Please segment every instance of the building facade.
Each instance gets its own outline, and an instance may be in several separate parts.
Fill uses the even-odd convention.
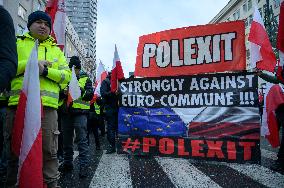
[[[28,31],[27,26],[28,19],[28,15],[34,11],[39,10],[44,10],[47,2],[47,0],[3,0],[3,6],[8,10],[11,15],[13,19],[16,34],[22,34],[27,31]],[[84,45],[80,39],[68,17],[66,17],[65,42],[65,46],[64,53],[68,61],[71,56],[75,55],[79,56],[82,61],[82,66],[84,71],[91,77],[93,77],[93,68],[90,68],[90,64],[89,59],[87,55],[87,51]]]
[[[94,71],[96,62],[96,36],[97,14],[97,0],[65,0],[66,8],[66,12],[68,16],[69,19],[83,44],[86,49],[87,53],[86,57],[88,66],[88,71]]]
[[[26,28],[28,20],[28,15],[34,11],[37,10],[44,10],[46,3],[47,0],[4,0],[3,3],[4,7],[8,10],[12,17],[14,23],[15,31],[17,34],[21,34],[28,29],[26,29]]]
[[[247,69],[251,69],[250,65],[249,60],[250,59],[249,48],[248,36],[250,28],[251,23],[253,19],[254,7],[253,3],[256,2],[257,4],[258,9],[263,19],[267,8],[267,3],[272,8],[275,18],[278,22],[279,18],[280,8],[280,0],[230,0],[226,6],[208,23],[214,24],[212,23],[218,23],[222,22],[240,20],[244,20],[245,22],[246,45],[247,53]]]

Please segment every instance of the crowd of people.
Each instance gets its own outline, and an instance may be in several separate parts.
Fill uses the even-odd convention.
[[[15,36],[13,21],[8,12],[0,5],[0,31],[1,35],[0,40],[0,85],[1,89],[0,102],[0,119],[1,123],[0,142],[1,155],[0,172],[1,176],[6,176],[6,180],[5,187],[15,187],[17,184],[18,156],[11,149],[12,134],[20,92],[22,88],[25,69],[32,49],[35,45],[35,41],[39,40],[38,51],[38,61],[40,80],[40,90],[43,113],[41,124],[42,132],[43,172],[44,184],[49,188],[54,188],[58,187],[58,181],[60,173],[64,173],[73,170],[74,143],[77,143],[79,154],[78,158],[79,162],[79,177],[83,178],[87,176],[87,169],[89,161],[89,136],[92,132],[95,138],[96,150],[100,150],[99,129],[103,136],[105,133],[105,119],[107,124],[107,136],[110,146],[106,153],[115,153],[115,137],[117,130],[117,100],[116,95],[110,92],[110,74],[102,84],[102,96],[94,96],[93,83],[86,73],[83,72],[79,56],[72,56],[68,62],[63,53],[50,35],[52,24],[50,16],[46,13],[42,11],[35,11],[28,16],[28,20],[27,27],[29,31],[20,36]],[[73,66],[75,71],[78,82],[81,92],[81,96],[70,103],[67,102],[68,96],[68,87],[71,77],[71,73]],[[59,167],[59,158],[63,161]]]
[[[74,141],[78,145],[79,157],[79,175],[82,179],[87,176],[87,172],[86,168],[88,167],[90,146],[89,135],[93,133],[95,138],[95,150],[101,150],[101,144],[99,138],[99,131],[103,136],[105,133],[104,125],[106,121],[107,128],[107,138],[109,143],[109,147],[106,153],[109,154],[116,152],[116,137],[118,126],[117,118],[118,110],[117,93],[111,92],[110,82],[111,74],[109,73],[107,77],[101,84],[101,97],[94,97],[94,93],[93,84],[89,77],[82,71],[81,62],[79,56],[73,56],[68,63],[63,53],[50,35],[52,24],[50,16],[46,13],[42,11],[35,11],[29,15],[27,26],[29,31],[22,35],[15,37],[15,33],[12,19],[8,12],[0,4],[0,93],[0,147],[1,157],[0,170],[2,174],[7,174],[6,187],[15,187],[17,181],[18,157],[11,150],[11,143],[12,133],[16,111],[19,100],[19,94],[22,88],[24,74],[27,62],[31,51],[37,39],[39,41],[38,52],[38,60],[40,79],[40,85],[41,99],[43,107],[42,129],[43,165],[43,172],[44,182],[48,188],[54,188],[59,187],[57,183],[60,173],[64,173],[73,170]],[[70,104],[67,103],[68,93],[68,84],[71,78],[71,73],[72,67],[74,67],[81,91],[81,97],[75,100]],[[278,159],[283,165],[284,161],[283,144],[283,138],[280,151],[279,149]],[[279,117],[279,125],[283,125],[283,109],[276,112]],[[63,160],[61,166],[59,166],[58,158]]]

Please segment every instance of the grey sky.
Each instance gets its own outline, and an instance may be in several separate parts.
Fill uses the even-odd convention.
[[[111,70],[115,43],[117,45],[118,51],[125,75],[128,76],[128,71],[134,71],[135,65],[138,42],[140,36],[160,31],[182,27],[207,24],[230,0],[149,0],[98,0],[98,8],[97,32],[96,36],[97,44],[97,59],[102,61],[108,70]]]

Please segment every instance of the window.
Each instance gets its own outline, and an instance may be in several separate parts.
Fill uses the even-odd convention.
[[[246,29],[249,25],[248,20],[248,19],[247,17],[245,20],[244,18],[245,24]]]
[[[280,5],[280,0],[273,0],[274,8],[278,8]]]
[[[25,30],[23,26],[19,25],[17,25],[17,30],[16,31],[18,35],[19,35],[23,34],[24,30]]]
[[[34,9],[37,10],[41,10],[41,5],[39,1],[35,1],[34,4]]]
[[[257,9],[259,10],[261,17],[262,15],[262,8]]]
[[[27,10],[20,4],[19,3],[18,12],[18,16],[22,17],[21,18],[25,20],[27,12]]]
[[[246,50],[246,53],[247,59],[250,59],[250,50]]]
[[[233,20],[236,20],[236,13],[233,13]]]
[[[249,11],[252,7],[252,0],[248,0],[248,9]]]
[[[267,5],[265,5],[267,4],[263,5],[263,15],[265,15],[267,11],[266,12],[267,8]]]
[[[250,25],[253,19],[252,15],[250,15],[248,19],[248,21],[249,25]]]
[[[274,19],[276,19],[278,24],[279,24],[279,15],[278,15],[274,17],[276,18]]]
[[[240,9],[239,9],[235,12],[236,16],[236,19],[234,20],[238,20],[240,17]]]
[[[243,12],[246,13],[247,11],[247,3],[245,2],[242,7],[243,7]]]

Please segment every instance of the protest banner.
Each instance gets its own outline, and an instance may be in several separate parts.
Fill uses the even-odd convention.
[[[120,102],[122,107],[176,107],[183,108],[209,106],[256,106],[258,103],[258,95],[255,90],[257,87],[257,78],[254,74],[236,73],[226,73],[220,74],[207,74],[191,76],[166,77],[154,78],[139,78],[120,82],[120,89],[123,94]]]
[[[211,73],[229,71],[240,71],[245,70],[246,66],[245,41],[245,26],[244,21],[234,21],[221,23],[187,27],[163,31],[147,35],[141,36],[139,40],[134,76],[151,77],[167,76],[188,75],[206,73]]]
[[[260,159],[260,149],[259,145],[260,133],[260,129],[257,90],[257,76],[252,73],[241,72],[235,73],[202,74],[189,76],[166,77],[154,78],[135,78],[122,80],[120,83],[120,108],[118,118],[119,136],[118,151],[122,153],[143,154],[177,157],[192,158],[211,160],[235,162],[244,162],[259,163]]]

